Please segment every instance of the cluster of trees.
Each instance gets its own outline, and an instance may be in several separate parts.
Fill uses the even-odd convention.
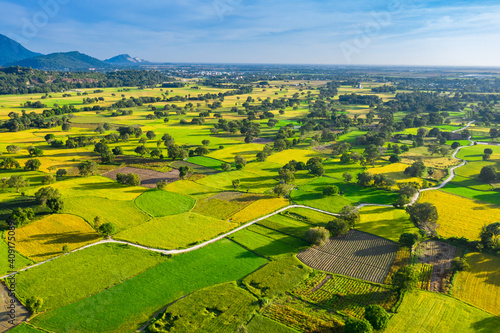
[[[343,207],[339,214],[341,215],[335,218],[335,219],[327,223],[326,229],[329,230],[331,236],[334,237],[342,236],[348,233],[348,231],[354,228],[356,223],[359,223],[360,219],[360,215],[358,210],[354,206],[347,206]]]

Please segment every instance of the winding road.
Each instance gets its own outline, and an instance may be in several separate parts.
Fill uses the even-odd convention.
[[[197,245],[184,249],[165,250],[144,246],[130,242],[115,240],[111,238],[105,239],[82,247],[71,251],[67,253],[38,263],[24,268],[12,273],[0,277],[0,279],[4,279],[8,277],[58,259],[64,256],[98,245],[111,243],[127,245],[142,249],[167,255],[180,254],[197,250],[222,239],[232,234],[242,230],[258,222],[287,210],[295,208],[303,208],[334,216],[340,216],[340,214],[334,213],[311,207],[303,205],[290,205],[288,206],[254,220],[217,237]],[[462,148],[471,146],[475,144],[469,136],[468,141],[471,143],[467,146],[461,146],[456,149],[452,156],[455,159],[462,161],[461,164],[451,168],[449,177],[439,185],[435,187],[419,190],[408,205],[412,205],[416,203],[421,193],[425,191],[436,190],[440,189],[447,185],[455,176],[455,170],[465,165],[469,162],[455,157]],[[366,203],[362,203],[355,207],[358,209],[368,206],[387,207],[394,207],[390,205],[374,204]],[[475,121],[472,121],[462,128],[454,131],[451,133],[455,133],[465,129],[472,125]],[[479,144],[489,144],[487,143],[478,143]]]

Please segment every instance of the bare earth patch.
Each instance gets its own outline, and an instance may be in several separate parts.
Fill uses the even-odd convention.
[[[433,268],[430,285],[429,286],[429,291],[440,292],[445,292],[447,289],[448,280],[450,277],[447,272],[450,267],[451,269],[451,262],[456,256],[456,247],[443,242],[435,241],[427,241],[419,245],[417,252],[420,263],[431,264]]]
[[[141,180],[141,186],[149,188],[156,188],[157,183],[163,180],[167,181],[167,183],[171,183],[180,179],[178,170],[174,169],[170,171],[165,173],[151,170],[147,169],[143,169],[127,167],[122,167],[103,174],[103,176],[107,177],[113,180],[116,180],[116,175],[119,173],[125,174],[132,173],[138,174]]]
[[[11,298],[9,295],[9,291],[3,283],[0,283],[0,332],[5,332],[10,329],[22,322],[26,321],[29,316],[29,313],[25,307],[15,298]],[[10,313],[11,309],[15,310],[15,319],[10,319]],[[9,308],[7,307],[12,304],[14,304],[14,308]],[[14,320],[14,325],[9,323],[10,320]],[[11,303],[11,300],[14,300],[14,303]]]
[[[274,142],[273,141],[272,139],[262,138],[257,138],[253,140],[252,143],[262,144],[266,144]]]

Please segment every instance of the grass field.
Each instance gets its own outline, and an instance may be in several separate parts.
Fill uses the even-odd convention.
[[[391,319],[385,332],[390,333],[404,333],[437,332],[462,333],[472,332],[497,333],[500,326],[500,318],[468,305],[451,297],[437,293],[416,290],[405,294],[403,301],[396,313]]]
[[[454,280],[453,291],[454,296],[466,302],[500,317],[500,257],[478,253],[469,253],[466,257],[468,262],[471,266],[470,270],[458,272]]]
[[[93,242],[97,241],[100,237],[89,224],[79,217],[73,215],[61,214],[56,214],[45,217],[16,230],[16,249],[25,256],[35,261],[41,261],[57,255],[62,254],[62,249],[64,245],[68,245],[69,249],[72,250]]]
[[[306,163],[310,158],[319,156],[321,158],[321,154],[313,150],[292,149],[288,149],[280,152],[275,153],[268,157],[266,161],[269,162],[278,164],[281,166],[283,166],[292,160],[294,160],[298,162],[302,162]]]
[[[141,187],[135,187],[122,185],[105,177],[97,176],[92,176],[90,177],[79,177],[61,181],[51,185],[51,187],[59,190],[63,197],[70,197],[72,198],[82,196],[89,196],[105,198],[113,200],[133,200],[148,189]],[[37,189],[31,189],[25,193],[28,195],[33,195]]]
[[[223,240],[196,251],[177,256],[135,277],[96,295],[40,315],[33,319],[33,325],[52,331],[81,332],[121,332],[134,330],[147,320],[157,311],[172,301],[197,290],[213,285],[241,279],[268,261],[257,256],[228,240]]]
[[[418,228],[415,227],[408,214],[404,210],[387,207],[363,207],[360,211],[361,221],[355,225],[356,229],[369,233],[397,242],[399,241],[399,236],[403,233],[411,232],[410,233],[418,232]]]
[[[448,183],[443,189],[443,191],[454,194],[464,197],[488,203],[494,204],[500,206],[500,197],[496,191],[481,191],[457,185],[453,183]]]
[[[246,248],[265,257],[272,258],[276,258],[293,255],[301,250],[281,240],[274,239],[269,236],[252,231],[247,228],[228,236],[228,238],[236,242]]]
[[[138,274],[166,260],[160,254],[139,249],[131,246],[115,244],[103,244],[79,251],[21,273],[17,277],[17,290],[21,298],[25,300],[34,294],[44,300],[43,309],[44,311],[69,304],[83,298],[97,293]]]
[[[155,217],[162,217],[184,213],[189,211],[194,207],[196,200],[187,196],[162,190],[151,190],[139,196],[135,201],[136,205],[142,210]]]
[[[206,186],[192,181],[186,180],[181,180],[173,183],[168,184],[166,188],[170,192],[188,195],[196,199],[202,199],[207,198],[211,196],[220,191],[220,190],[210,186]]]
[[[230,163],[234,163],[236,155],[241,155],[249,162],[255,159],[257,153],[263,150],[263,145],[251,143],[249,144],[240,143],[240,144],[230,146],[223,149],[210,152],[207,156],[208,157],[218,160]]]
[[[103,198],[87,196],[88,197],[69,197],[64,200],[64,213],[76,215],[82,217],[91,225],[93,225],[95,216],[100,216],[104,222],[110,222],[114,224],[118,232],[141,224],[149,220],[151,218],[139,209],[133,201],[113,200]]]
[[[248,222],[271,213],[281,208],[285,207],[289,204],[288,200],[282,198],[270,197],[268,198],[264,198],[256,201],[251,204],[235,214],[231,217],[233,222],[240,223]]]
[[[203,200],[198,200],[193,212],[223,220],[227,219],[230,216],[249,205],[260,198],[261,196],[245,194],[238,192],[223,192]]]
[[[248,290],[257,296],[270,298],[289,290],[306,278],[307,278],[312,271],[313,270],[302,264],[299,260],[294,257],[290,257],[270,262],[265,266],[248,276],[242,281]]]
[[[9,257],[9,247],[5,241],[5,237],[3,236],[4,232],[0,241],[0,258],[5,258],[0,263],[0,275],[4,275],[11,271],[17,270],[28,265],[33,262],[16,252],[16,255],[14,265],[14,270],[9,266],[12,264],[8,261]]]
[[[500,214],[500,208],[486,203],[481,203],[455,195],[440,191],[427,191],[423,193],[419,202],[429,202],[434,204],[437,208],[439,217],[438,222],[439,226],[437,230],[439,234],[444,237],[465,237],[472,240],[479,240],[479,233],[483,225],[492,223],[497,221]]]
[[[276,333],[298,333],[298,331],[277,322],[266,317],[256,314],[247,326],[248,333],[271,333],[269,332]]]
[[[156,218],[150,221],[119,233],[115,238],[124,240],[143,245],[157,248],[168,249],[174,249],[183,248],[197,244],[215,237],[220,234],[235,228],[237,224],[194,213],[184,213],[178,215]]]
[[[28,324],[24,323],[21,324],[10,330],[8,331],[11,333],[40,333],[44,331],[39,330]]]
[[[149,325],[149,332],[193,332],[234,333],[240,325],[246,324],[251,316],[251,313],[257,309],[257,299],[243,289],[238,287],[234,282],[230,282],[200,290],[173,304],[155,321]]]
[[[305,264],[313,268],[331,273],[344,275],[377,283],[383,283],[395,258],[398,247],[397,243],[392,242],[382,238],[365,233],[351,230],[347,235],[335,238],[332,238],[323,245],[311,247],[296,256]]]
[[[217,170],[222,171],[221,165],[225,162],[219,160],[203,156],[194,156],[189,158],[188,157],[187,162],[188,162],[199,165],[205,167],[212,168]]]

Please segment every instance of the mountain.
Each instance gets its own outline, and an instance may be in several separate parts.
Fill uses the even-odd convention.
[[[14,62],[33,57],[39,56],[42,54],[33,52],[25,48],[17,42],[9,38],[4,35],[0,34],[0,67],[8,63]]]
[[[131,66],[135,66],[143,64],[148,64],[149,62],[139,58],[134,58],[127,54],[122,54],[106,60],[104,62],[115,65]]]
[[[54,53],[47,55],[38,56],[10,63],[6,66],[13,66],[30,67],[35,69],[52,70],[86,71],[92,68],[101,69],[105,69],[110,67],[110,65],[100,60],[81,53],[76,51],[63,53]]]

